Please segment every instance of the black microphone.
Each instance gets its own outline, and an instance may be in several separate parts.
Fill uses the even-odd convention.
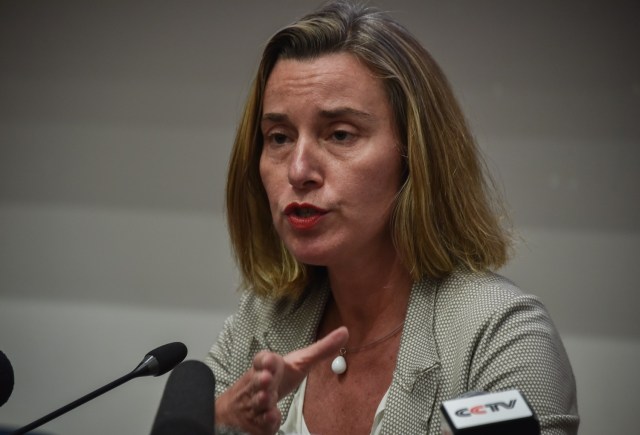
[[[145,356],[143,360],[133,371],[122,377],[47,415],[15,431],[10,435],[18,435],[26,433],[48,422],[93,399],[134,378],[145,376],[159,376],[169,371],[178,364],[183,361],[187,354],[187,348],[183,343],[177,342],[173,342],[159,347],[151,351]]]
[[[8,400],[12,393],[14,385],[14,374],[12,366],[9,360],[5,354],[0,350],[0,406],[4,405]]]
[[[212,370],[202,362],[190,360],[182,363],[173,370],[167,382],[157,413],[150,435],[212,435],[214,431],[215,405],[215,380]]]
[[[442,420],[442,435],[540,435],[540,427],[538,419],[523,395],[517,389],[499,392],[489,393],[482,392],[465,394],[461,397],[443,402],[440,407]]]

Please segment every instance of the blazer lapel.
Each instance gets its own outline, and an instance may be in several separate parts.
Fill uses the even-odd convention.
[[[429,427],[436,423],[431,420],[438,417],[436,399],[440,382],[440,362],[434,337],[434,312],[437,283],[426,279],[414,284],[412,290],[395,371],[383,419],[382,434],[415,433],[427,433]]]
[[[284,305],[279,315],[273,316],[274,322],[261,336],[255,336],[259,350],[266,349],[284,356],[293,351],[309,345],[315,341],[317,330],[329,296],[329,287],[326,283],[320,286],[308,289],[306,294],[301,296],[298,301]],[[293,399],[295,391],[280,400],[278,406],[282,414],[283,422],[286,417]]]
[[[431,420],[438,417],[436,399],[440,381],[440,362],[433,333],[434,321],[434,312],[437,283],[428,279],[414,283],[401,340],[400,350],[384,414],[382,434],[415,433],[427,433],[429,426],[436,424]],[[312,343],[315,339],[316,332],[329,295],[329,285],[325,284],[312,289],[295,303],[285,303],[278,309],[273,322],[263,333],[254,335],[255,352],[266,349],[283,355]],[[287,416],[295,391],[282,399],[278,404],[284,421]]]

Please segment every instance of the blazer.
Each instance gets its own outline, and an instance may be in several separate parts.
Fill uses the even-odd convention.
[[[455,398],[468,391],[494,391],[517,389],[523,393],[539,418],[543,434],[576,434],[579,422],[577,407],[575,381],[568,357],[558,334],[543,304],[534,296],[525,294],[510,281],[494,273],[459,269],[440,281],[427,278],[413,284],[398,355],[382,424],[382,434],[441,434],[439,406],[442,401]],[[216,379],[216,396],[225,391],[251,366],[253,356],[261,350],[269,350],[283,355],[313,343],[330,291],[328,283],[319,287],[309,288],[297,301],[264,299],[249,292],[243,295],[237,313],[228,318],[220,335],[205,360],[214,372]],[[293,398],[292,392],[278,403],[284,422]]]

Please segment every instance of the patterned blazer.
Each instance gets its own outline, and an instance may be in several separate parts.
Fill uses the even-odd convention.
[[[398,356],[382,424],[382,434],[420,434],[441,435],[439,403],[470,391],[494,391],[518,388],[527,398],[540,420],[543,434],[575,434],[579,423],[574,376],[562,342],[544,306],[535,296],[527,295],[506,279],[490,272],[480,273],[459,269],[443,280],[426,279],[415,283],[412,289]],[[313,290],[307,290],[298,301],[272,301],[248,293],[243,296],[238,312],[227,320],[222,332],[205,360],[216,376],[216,396],[225,391],[250,367],[254,355],[262,349],[285,354],[313,342],[330,290],[327,284]],[[293,393],[280,400],[278,405],[285,420],[293,398]]]

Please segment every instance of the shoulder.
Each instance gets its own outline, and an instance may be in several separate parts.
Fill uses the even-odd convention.
[[[306,323],[320,311],[324,308],[329,291],[327,283],[322,283],[307,288],[298,299],[281,298],[277,299],[260,296],[250,291],[245,292],[242,297],[237,311],[232,317],[232,322],[237,324],[250,326],[252,334],[258,334],[280,328],[284,323],[291,324],[302,322]]]
[[[324,286],[307,289],[298,299],[277,299],[260,296],[250,291],[243,293],[237,311],[226,320],[223,330],[213,348],[225,347],[231,358],[239,355],[252,356],[260,350],[269,350],[284,354],[307,342],[313,338],[312,324],[318,321],[328,295],[328,289]]]
[[[465,323],[467,328],[476,324],[484,322],[489,318],[504,315],[515,314],[522,309],[526,311],[533,310],[547,316],[546,308],[537,296],[526,293],[510,280],[498,274],[491,272],[475,272],[464,269],[459,269],[435,284],[435,313],[436,321],[456,320]]]
[[[245,325],[250,327],[251,333],[268,330],[273,327],[274,323],[294,309],[294,302],[284,299],[274,299],[261,296],[249,291],[245,291],[242,296],[236,313],[231,318],[233,323],[237,325]]]
[[[265,331],[269,330],[280,312],[283,308],[278,307],[278,303],[262,297],[247,291],[242,294],[238,308],[235,313],[226,319],[222,329],[204,361],[214,370],[217,381],[216,388],[219,393],[231,385],[250,365],[252,356],[260,350],[256,340],[263,336]]]
[[[525,295],[523,291],[511,281],[503,276],[490,271],[475,272],[464,268],[459,268],[437,283],[438,298],[442,303],[447,302],[455,302],[459,305],[467,305],[475,303],[479,303],[498,304],[502,301],[507,301]]]
[[[514,334],[519,334],[519,340],[526,336],[530,339],[541,334],[553,341],[559,341],[558,334],[545,306],[537,296],[525,292],[508,279],[492,272],[473,272],[466,270],[459,270],[437,283],[435,291],[434,324],[434,333],[440,349],[464,347],[466,352],[470,351],[469,346],[472,342],[476,353],[479,345],[490,342],[496,345],[501,342],[508,342],[514,338]]]
[[[261,296],[247,290],[242,296],[237,311],[226,320],[223,330],[218,339],[218,344],[225,343],[233,343],[235,352],[252,354],[264,349],[272,350],[265,341],[267,337],[275,331],[279,331],[284,323],[294,328],[300,317],[305,318],[301,314],[309,311],[314,303],[304,296],[297,300],[279,299],[274,299]]]
[[[436,287],[433,331],[444,375],[448,396],[454,397],[466,391],[495,391],[517,389],[523,392],[541,419],[542,428],[577,426],[575,383],[570,363],[558,332],[545,307],[538,297],[524,292],[508,279],[494,273],[486,272],[478,273],[462,270],[439,282]]]

